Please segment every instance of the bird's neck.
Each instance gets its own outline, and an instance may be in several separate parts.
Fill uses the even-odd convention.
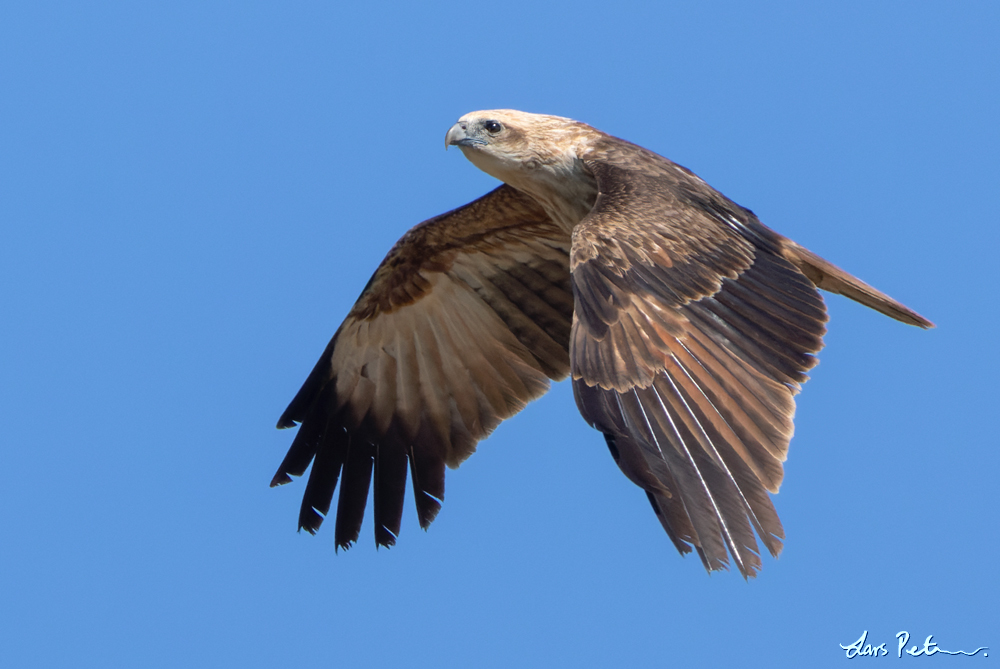
[[[519,171],[516,175],[509,175],[505,181],[513,187],[533,197],[553,220],[570,235],[573,229],[592,209],[598,194],[596,179],[574,153],[562,159]]]

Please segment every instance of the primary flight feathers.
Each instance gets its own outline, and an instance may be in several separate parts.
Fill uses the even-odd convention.
[[[755,532],[773,556],[782,549],[783,530],[768,494],[778,490],[793,428],[794,398],[821,348],[827,315],[817,287],[846,296],[905,323],[932,328],[925,318],[772,230],[686,169],[650,151],[570,119],[505,110],[468,113],[447,132],[446,145],[458,145],[472,163],[505,183],[476,201],[413,227],[389,252],[277,425],[282,428],[302,424],[271,485],[285,484],[311,467],[298,525],[314,533],[328,513],[339,480],[335,535],[337,547],[347,548],[358,539],[368,495],[373,491],[376,544],[391,546],[399,533],[408,468],[420,524],[428,528],[444,499],[445,466],[457,467],[493,429],[548,389],[549,381],[571,376],[578,408],[586,421],[602,433],[616,462],[629,479],[644,489],[661,524],[681,554],[695,548],[708,571],[727,567],[730,554],[741,574],[753,577],[761,565]]]

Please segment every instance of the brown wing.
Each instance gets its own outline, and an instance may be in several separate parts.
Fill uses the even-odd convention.
[[[570,348],[574,391],[579,409],[589,423],[605,434],[610,450],[624,473],[644,490],[668,534],[682,554],[694,546],[709,571],[728,565],[727,547],[744,577],[754,575],[761,565],[754,529],[773,556],[781,550],[783,530],[767,492],[777,492],[793,427],[794,397],[816,359],[825,330],[826,308],[807,270],[835,269],[842,284],[868,288],[867,297],[891,315],[922,325],[930,323],[878,292],[766,228],[749,211],[733,203],[686,170],[641,148],[611,138],[585,162],[596,178],[599,192],[595,207],[574,232],[571,263],[576,309]]]
[[[548,379],[562,379],[569,372],[568,346],[573,306],[569,272],[569,239],[531,199],[503,185],[477,201],[414,227],[399,241],[384,260],[278,424],[279,428],[302,424],[271,485],[287,483],[314,462],[300,511],[299,527],[315,533],[328,512],[339,477],[341,486],[337,510],[336,545],[345,548],[358,539],[374,466],[374,504],[376,544],[393,545],[400,526],[408,462],[420,524],[426,528],[436,516],[444,496],[444,467],[457,467],[496,426],[548,390]]]

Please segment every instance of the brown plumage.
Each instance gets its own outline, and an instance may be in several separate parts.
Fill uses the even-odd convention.
[[[458,145],[474,164],[506,183],[475,202],[415,226],[389,252],[277,426],[302,424],[271,485],[285,484],[312,465],[298,524],[314,533],[328,512],[339,479],[335,544],[346,549],[358,538],[370,486],[373,490],[376,544],[393,545],[399,532],[408,466],[420,522],[425,529],[437,514],[444,496],[444,466],[457,467],[495,427],[548,389],[548,381],[571,374],[577,405],[585,420],[603,434],[613,457],[628,478],[644,489],[663,527],[681,553],[696,549],[708,571],[725,567],[731,555],[742,575],[753,576],[761,566],[755,532],[773,556],[779,553],[784,532],[767,492],[777,492],[793,428],[794,396],[816,362],[828,316],[816,287],[847,296],[902,322],[928,328],[930,321],[761,224],[752,212],[733,203],[689,171],[656,154],[569,119],[502,110],[466,114],[448,133],[445,144]]]

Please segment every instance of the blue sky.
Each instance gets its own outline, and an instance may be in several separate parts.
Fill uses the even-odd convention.
[[[951,649],[1000,648],[997,401],[997,193],[1000,186],[1000,11],[994,3],[648,3],[440,3],[402,8],[388,3],[56,3],[40,1],[0,7],[0,450],[6,480],[0,490],[0,646],[7,666],[607,666],[729,663],[835,666],[865,629],[895,657],[897,631]],[[303,483],[267,488],[294,433],[273,426],[389,246],[411,225],[476,198],[496,184],[441,141],[452,122],[467,111],[500,107],[570,116],[658,152],[688,167],[771,226],[914,308],[939,324],[933,332],[907,327],[837,296],[827,296],[832,321],[820,363],[802,392],[784,486],[774,500],[788,535],[784,552],[748,584],[734,572],[706,575],[697,559],[678,556],[639,491],[617,470],[600,436],[582,423],[566,383],[500,427],[448,481],[446,505],[428,533],[420,530],[409,498],[400,540],[393,550],[374,550],[370,518],[353,550],[334,554],[332,527],[314,537],[294,532]]]

